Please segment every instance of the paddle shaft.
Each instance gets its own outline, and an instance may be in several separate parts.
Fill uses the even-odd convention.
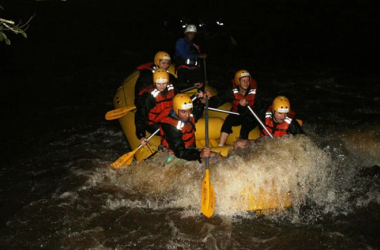
[[[210,182],[209,165],[209,157],[206,157],[206,164],[205,177],[202,182],[202,186],[201,205],[201,210],[202,214],[209,218],[213,215],[215,207],[215,195],[214,190]],[[205,124],[206,142],[206,147],[210,146],[209,145],[208,138],[209,140],[208,131],[208,109],[206,109],[205,120],[206,120]],[[208,98],[206,95],[206,107],[208,107]]]
[[[195,86],[192,86],[188,88],[181,90],[180,93],[183,93],[194,89],[198,88],[198,87],[194,85]]]
[[[214,108],[208,107],[208,110],[216,111],[220,112],[225,113],[236,115],[241,115],[239,113],[230,111],[223,110]],[[206,110],[206,107],[205,108]]]
[[[252,109],[248,104],[247,106],[250,111],[254,116],[260,124],[265,130],[272,139],[273,137],[273,136],[262,122]]]
[[[157,129],[156,131],[149,136],[146,140],[148,141],[160,131],[160,129]],[[143,145],[141,143],[138,147],[139,150]]]
[[[208,105],[208,98],[206,94],[205,107],[206,110],[205,115],[205,132],[206,146],[208,149],[209,145],[209,128],[208,124],[209,122]],[[209,157],[206,157],[206,169],[209,169]]]

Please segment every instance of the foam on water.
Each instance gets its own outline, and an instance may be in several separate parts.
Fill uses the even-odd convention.
[[[365,180],[356,178],[360,168],[379,165],[380,159],[379,152],[380,144],[379,133],[376,126],[361,126],[360,129],[346,129],[338,132],[327,131],[324,137],[311,133],[307,136],[288,136],[273,139],[263,138],[244,150],[231,150],[228,157],[218,162],[210,161],[210,181],[215,190],[216,200],[215,214],[229,217],[238,215],[245,216],[250,197],[259,197],[262,193],[277,197],[279,201],[277,212],[291,221],[297,223],[301,221],[308,223],[314,221],[324,214],[346,214],[358,207],[366,206],[371,202],[379,202],[380,196],[376,186],[371,188],[363,182],[372,182],[371,176]],[[77,193],[93,189],[104,189],[106,197],[109,189],[116,193],[105,199],[102,205],[104,208],[113,210],[125,207],[142,209],[146,208],[157,210],[171,208],[183,209],[183,216],[200,215],[201,188],[206,166],[196,161],[190,162],[176,158],[168,162],[169,155],[162,153],[151,159],[143,162],[135,162],[116,171],[107,168],[109,164],[115,157],[115,152],[108,149],[114,147],[108,137],[115,137],[117,146],[120,142],[119,133],[112,133],[99,130],[87,135],[88,139],[101,140],[93,150],[86,152],[91,155],[104,156],[107,160],[97,158],[93,159],[78,159],[74,156],[68,165],[71,173],[70,182],[74,180],[81,184],[74,189],[58,188],[53,198],[71,201],[77,199]],[[292,205],[290,212],[283,209],[286,201],[280,199],[291,193]],[[307,215],[303,209],[306,203],[308,207]],[[312,131],[315,127],[309,126],[307,132]],[[71,139],[64,141],[70,146]],[[106,144],[103,150],[99,144]],[[107,135],[98,136],[103,133]],[[335,127],[332,131],[337,131]]]
[[[292,206],[291,213],[282,213],[291,217],[291,221],[296,222],[302,217],[309,222],[314,220],[322,214],[337,214],[350,212],[352,208],[351,190],[358,170],[362,165],[371,166],[378,164],[379,135],[377,131],[368,129],[364,131],[347,131],[337,136],[333,135],[325,138],[321,138],[302,136],[287,136],[280,138],[259,140],[247,149],[230,151],[229,156],[219,162],[210,162],[210,181],[215,190],[216,202],[215,214],[225,216],[246,215],[247,205],[247,191],[254,197],[267,194],[278,196],[280,202],[276,212],[284,212],[285,201],[280,198],[290,193],[292,198]],[[205,169],[204,165],[195,161],[189,162],[175,158],[171,162],[167,163],[168,154],[161,154],[145,162],[135,162],[119,170],[112,181],[124,191],[130,194],[134,194],[142,200],[117,199],[109,200],[107,207],[113,209],[123,206],[147,207],[153,209],[161,209],[177,207],[184,209],[184,216],[199,214],[200,206],[202,180],[204,176]],[[371,201],[379,202],[378,193],[374,189],[369,196],[357,198],[355,204],[367,204]],[[307,218],[301,214],[301,209],[307,203],[310,210]]]
[[[247,204],[247,196],[243,193],[249,191],[254,197],[260,195],[260,190],[264,190],[264,193],[275,194],[280,198],[290,192],[293,198],[293,209],[297,212],[307,197],[313,193],[313,200],[321,202],[319,196],[326,197],[327,190],[322,187],[327,187],[331,172],[332,161],[330,156],[321,149],[306,136],[287,136],[271,140],[261,140],[254,144],[249,149],[232,151],[228,157],[217,163],[210,162],[210,181],[214,188],[216,197],[216,203],[215,214],[230,216],[246,213]],[[142,194],[150,199],[161,202],[161,208],[172,207],[180,207],[195,213],[199,213],[202,180],[204,176],[204,165],[197,162],[188,162],[176,158],[170,163],[166,163],[167,155],[162,154],[147,162],[134,163],[120,170],[121,176],[117,179],[117,183],[121,188],[129,193]],[[279,209],[285,205],[285,201],[280,201]],[[329,202],[333,202],[334,198],[331,192]]]

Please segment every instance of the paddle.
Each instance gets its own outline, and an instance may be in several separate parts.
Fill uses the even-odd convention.
[[[236,115],[241,115],[239,113],[230,111],[223,110],[214,108],[208,107],[208,110],[216,111],[220,112],[225,113]]]
[[[121,167],[123,165],[128,165],[132,163],[134,155],[142,146],[142,144],[140,144],[137,148],[132,151],[127,153],[123,155],[110,165],[111,168],[113,169],[117,169]],[[148,141],[161,130],[159,129],[158,128],[155,132],[150,135],[147,139]]]
[[[105,119],[108,120],[113,120],[118,119],[124,116],[130,111],[136,109],[136,107],[134,106],[126,106],[128,107],[124,107],[109,111],[105,114]]]
[[[215,205],[215,195],[214,190],[210,182],[209,169],[209,157],[206,157],[206,163],[205,178],[203,179],[202,186],[201,207],[201,212],[208,218],[212,216],[214,211]],[[206,147],[209,147],[208,118],[208,98],[206,95],[206,100],[205,107],[206,105],[205,120],[205,129],[206,143]]]
[[[250,111],[254,116],[260,124],[265,130],[272,139],[273,137],[273,136],[268,130],[264,124],[263,124],[259,118],[248,104],[247,106]]]
[[[198,87],[194,85],[194,86],[181,90],[180,93],[183,93],[197,88]]]

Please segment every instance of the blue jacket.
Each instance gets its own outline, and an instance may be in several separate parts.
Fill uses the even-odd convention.
[[[195,47],[193,43],[188,41],[184,38],[181,38],[177,40],[175,50],[175,56],[176,58],[189,59],[197,59],[198,57],[199,51],[197,47]]]

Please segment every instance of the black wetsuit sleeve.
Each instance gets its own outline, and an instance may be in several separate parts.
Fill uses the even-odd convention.
[[[259,116],[260,120],[262,120],[262,122],[265,118],[266,108],[264,106],[263,99],[263,95],[262,91],[258,90],[256,90],[255,103],[254,110],[257,116]]]
[[[164,136],[167,141],[169,145],[169,149],[171,149],[174,153],[176,157],[190,161],[196,160],[201,161],[200,155],[200,151],[195,148],[186,148],[183,141],[182,140],[182,132],[173,126],[169,124],[165,123],[161,123],[161,128],[164,132]]]
[[[200,117],[201,118],[203,115],[205,104],[203,103],[198,99],[197,99],[193,102],[194,106],[193,104],[193,109],[192,113],[195,120],[196,123]]]
[[[135,114],[135,119],[136,135],[139,140],[143,137],[147,136],[146,135],[146,130],[147,122],[149,118],[149,113],[152,108],[156,105],[156,101],[154,97],[149,93],[144,93],[141,97],[141,99],[137,106],[137,110]]]
[[[303,134],[307,135],[306,134],[303,130],[301,126],[295,118],[294,118],[289,126],[289,130],[288,128],[289,133],[294,135],[299,134]]]
[[[169,82],[173,85],[174,89],[175,96],[178,92],[179,94],[178,80],[174,75],[170,74]]]
[[[209,107],[216,108],[218,108],[227,102],[232,102],[234,99],[234,95],[232,89],[225,89],[217,94],[217,95],[211,97],[209,101]]]
[[[138,79],[136,80],[135,89],[135,105],[137,105],[140,100],[141,96],[139,96],[139,93],[145,88],[151,85],[153,85],[153,75],[152,71],[145,69],[140,71]]]

